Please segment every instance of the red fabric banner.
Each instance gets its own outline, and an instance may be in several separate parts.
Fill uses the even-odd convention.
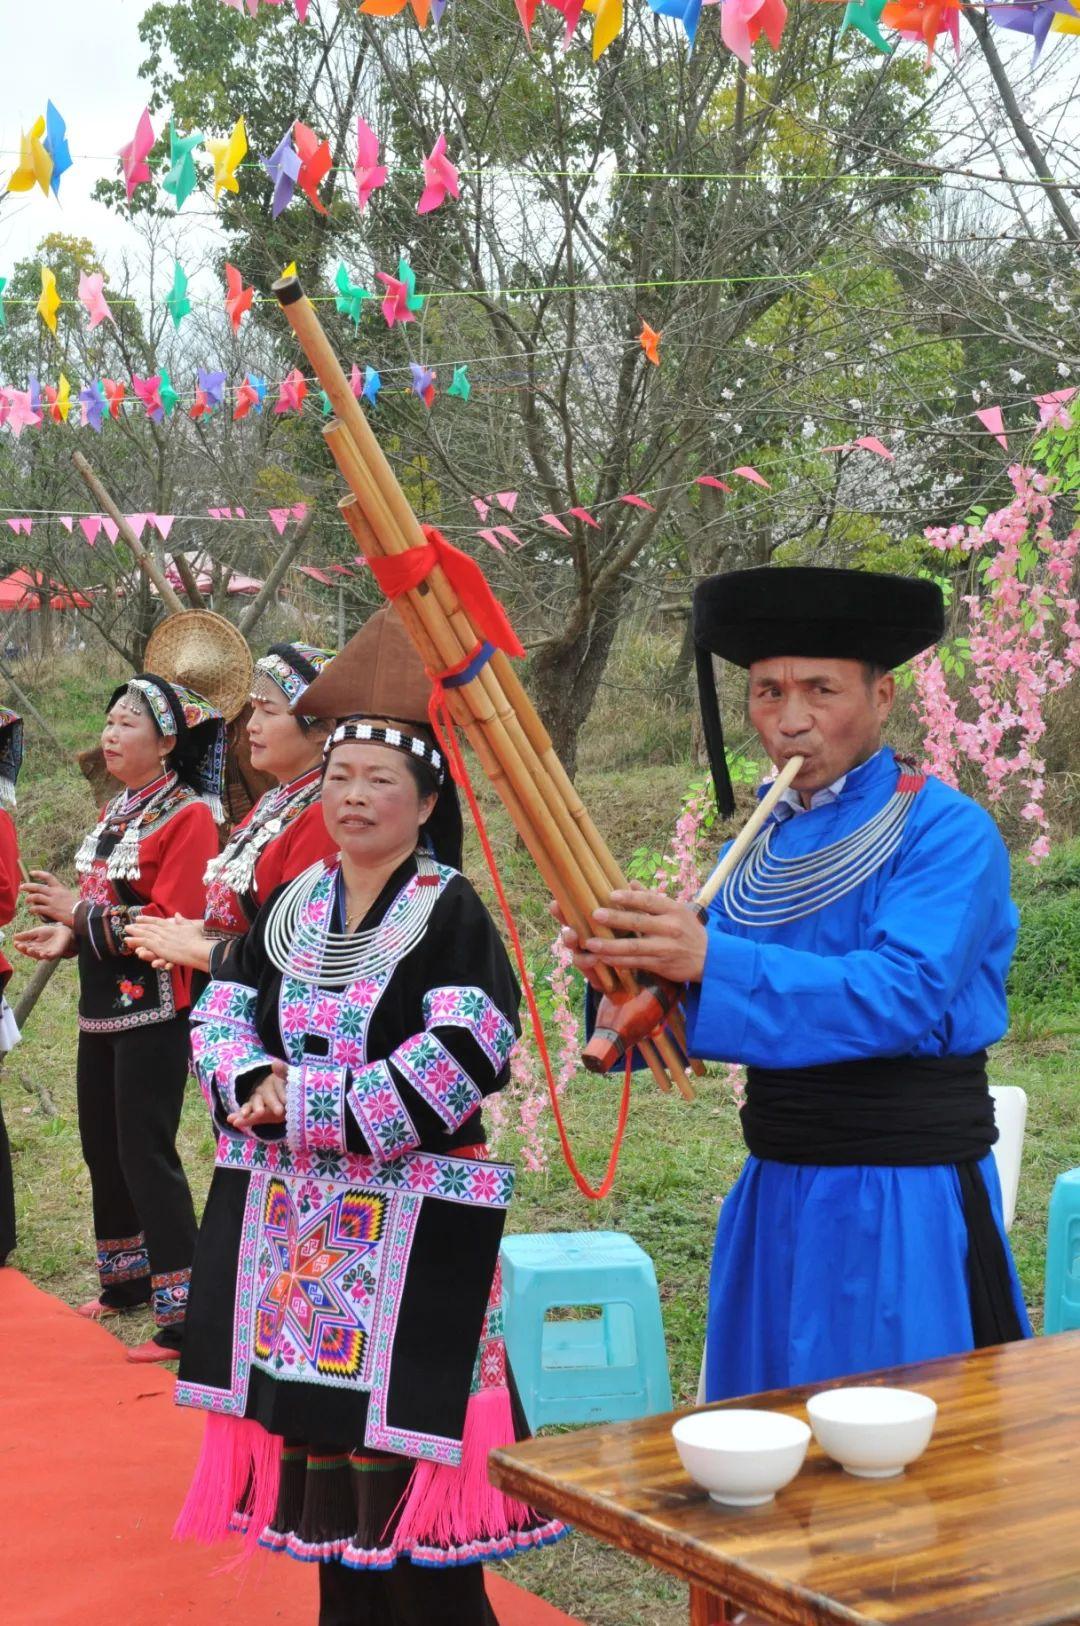
[[[373,558],[368,561],[381,588],[388,597],[393,599],[418,586],[437,565],[441,566],[480,637],[512,656],[524,656],[525,651],[478,564],[467,554],[453,546],[436,528],[424,525],[422,529],[427,544],[389,557]]]

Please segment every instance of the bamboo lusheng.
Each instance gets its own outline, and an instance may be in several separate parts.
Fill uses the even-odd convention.
[[[594,929],[575,907],[549,849],[538,835],[460,688],[444,691],[452,719],[465,733],[485,772],[511,817],[548,888],[561,900],[568,918],[582,937]],[[439,652],[410,593],[397,598],[395,606],[429,671],[440,669]],[[356,496],[350,495],[338,504],[364,557],[385,556]],[[671,1083],[654,1047],[647,1041],[639,1048],[661,1090],[670,1093]],[[344,448],[344,430],[335,437],[327,437],[332,447]],[[616,986],[613,974],[605,967],[608,988]]]
[[[476,677],[458,690],[475,719],[488,736],[492,752],[506,774],[515,796],[527,812],[533,838],[548,849],[561,838],[575,866],[559,866],[565,882],[555,893],[576,924],[581,926],[607,895],[610,883],[528,740],[494,676],[486,665]],[[450,589],[448,596],[453,607],[447,622],[437,605],[417,588],[408,595],[440,658],[432,670],[454,668],[469,658],[479,640]],[[404,550],[384,545],[393,521],[370,497],[365,485],[365,469],[348,434],[341,424],[330,424],[323,433],[343,475],[353,490],[368,523],[369,537],[365,552],[375,551],[377,556]],[[503,795],[501,775],[495,781],[496,790]]]
[[[501,797],[541,873],[580,935],[589,935],[598,930],[589,917],[610,892],[605,877],[491,674],[485,669],[475,680],[447,692],[455,698],[454,720],[461,720],[497,793]],[[453,615],[449,626],[433,597],[416,588],[396,599],[399,606],[409,603],[422,633],[415,641],[431,671],[460,665],[476,647],[477,635],[450,588]],[[345,509],[347,521],[366,557],[387,557],[399,549],[388,549],[385,540],[394,536],[393,521],[367,487],[365,469],[343,424],[334,422],[323,432],[347,484],[371,498],[369,507],[386,529],[380,534],[359,500]],[[660,1030],[654,1035],[642,1034],[643,1055],[661,1089],[670,1089],[666,1069],[688,1100],[693,1094],[679,1052]],[[617,975],[625,990],[635,993],[637,985],[633,974],[621,969]],[[604,967],[605,987],[612,992],[617,985],[614,974]],[[574,863],[585,865],[582,874],[575,871]],[[552,831],[552,817],[559,829]]]
[[[658,1024],[671,1021],[681,991],[676,985],[658,977],[642,977],[640,991],[629,997],[624,990],[602,996],[597,1013],[595,1027],[583,1055],[585,1065],[596,1071],[606,1071],[618,1064],[627,1051],[640,1041],[640,1035],[654,1030]],[[803,756],[794,756],[786,763],[695,898],[694,903],[703,919],[709,905],[803,765]]]
[[[602,864],[523,728],[488,662],[477,678],[461,687],[469,707],[485,730],[494,751],[528,817],[520,831],[529,841],[558,839],[546,849],[548,859],[563,881],[555,896],[564,897],[569,889],[575,906],[570,915],[588,917],[623,878],[610,854]],[[390,556],[428,545],[425,536],[375,438],[311,306],[294,276],[274,283],[275,292],[340,422],[327,430],[328,443],[358,501],[382,553]],[[440,565],[412,592],[413,603],[445,668],[457,667],[471,656],[479,641]],[[684,1096],[693,1097],[677,1051],[665,1032],[651,1038]],[[522,690],[526,715],[533,711]],[[538,744],[546,738],[536,722]]]

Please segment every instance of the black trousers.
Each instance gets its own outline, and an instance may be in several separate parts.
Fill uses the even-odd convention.
[[[336,1562],[318,1564],[320,1600],[319,1626],[499,1626],[486,1596],[483,1569],[480,1563],[439,1569],[412,1565],[402,1560],[388,1571],[359,1571]]]
[[[94,1222],[103,1301],[119,1309],[148,1301],[153,1290],[155,1318],[163,1328],[181,1323],[197,1230],[192,1198],[175,1143],[189,1066],[189,1027],[186,1013],[166,1021],[117,1033],[79,1033],[77,1065],[78,1116],[83,1155],[90,1173]]]
[[[15,1209],[12,1161],[9,1141],[0,1102],[0,1265],[16,1245]]]

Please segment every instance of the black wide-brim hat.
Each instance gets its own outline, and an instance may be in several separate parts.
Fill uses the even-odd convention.
[[[767,566],[705,578],[694,591],[692,615],[699,693],[704,729],[720,812],[730,817],[735,805],[727,768],[711,656],[718,655],[741,667],[776,656],[857,660],[892,669],[938,641],[944,632],[944,603],[940,588],[931,580],[835,568]]]

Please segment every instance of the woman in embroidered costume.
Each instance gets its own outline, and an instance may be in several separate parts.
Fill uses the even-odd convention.
[[[18,714],[0,706],[0,927],[6,927],[14,917],[19,889],[19,852],[14,822],[15,786],[22,758],[23,726]],[[10,1145],[0,1104],[0,1267],[16,1244],[14,1189]],[[0,1056],[10,1050],[19,1039],[18,1029],[3,993],[13,968],[0,946]],[[0,929],[0,945],[4,934]]]
[[[525,1431],[508,1382],[496,1262],[514,1172],[486,1159],[480,1110],[484,1096],[503,1086],[517,1030],[518,991],[504,948],[484,907],[460,872],[461,824],[455,791],[425,725],[430,686],[395,615],[386,611],[371,619],[300,702],[309,711],[333,716],[363,710],[335,728],[326,745],[323,811],[341,858],[313,866],[270,898],[246,938],[232,945],[194,1016],[196,1071],[221,1138],[199,1242],[177,1400],[208,1412],[204,1451],[176,1533],[213,1540],[242,1518],[251,1542],[319,1561],[322,1626],[491,1626],[479,1560],[505,1557],[557,1538],[563,1528],[503,1499],[486,1481],[487,1452]]]
[[[332,658],[331,652],[303,644],[276,644],[256,665],[247,730],[253,767],[278,779],[233,831],[221,853],[210,860],[204,878],[207,887],[205,913],[200,920],[140,918],[127,935],[138,956],[160,969],[182,964],[203,972],[211,970],[218,943],[246,933],[260,906],[275,888],[337,849],[322,819],[320,804],[324,726],[291,711],[318,674]]]
[[[588,973],[598,958],[684,981],[690,1053],[747,1064],[747,1096],[740,1123],[750,1156],[720,1211],[711,1277],[704,1388],[709,1401],[952,1354],[1029,1335],[1030,1328],[1003,1223],[986,1052],[1008,1026],[1005,981],[1018,927],[1005,845],[988,814],[958,790],[914,771],[881,742],[894,694],[892,669],[940,638],[944,622],[941,591],[932,581],[826,568],[765,567],[705,579],[694,592],[694,631],[705,736],[722,811],[733,811],[712,666],[714,653],[749,671],[749,717],[773,763],[802,758],[796,777],[702,919],[696,910],[655,893],[619,892],[597,918],[631,936],[604,943],[591,938],[577,963]]]
[[[80,986],[77,1091],[82,1148],[90,1173],[101,1293],[79,1311],[96,1320],[151,1302],[157,1329],[152,1339],[129,1352],[129,1360],[174,1360],[181,1343],[196,1228],[191,1195],[176,1148],[176,1135],[188,1071],[191,971],[156,971],[137,960],[125,935],[143,913],[165,918],[202,912],[205,865],[216,851],[225,742],[222,716],[202,696],[153,674],[140,674],[114,691],[101,740],[107,769],[126,788],[109,803],[77,852],[78,896],[47,872],[36,872],[24,889],[32,912],[49,923],[17,934],[15,945],[32,958],[51,959],[78,954]]]

